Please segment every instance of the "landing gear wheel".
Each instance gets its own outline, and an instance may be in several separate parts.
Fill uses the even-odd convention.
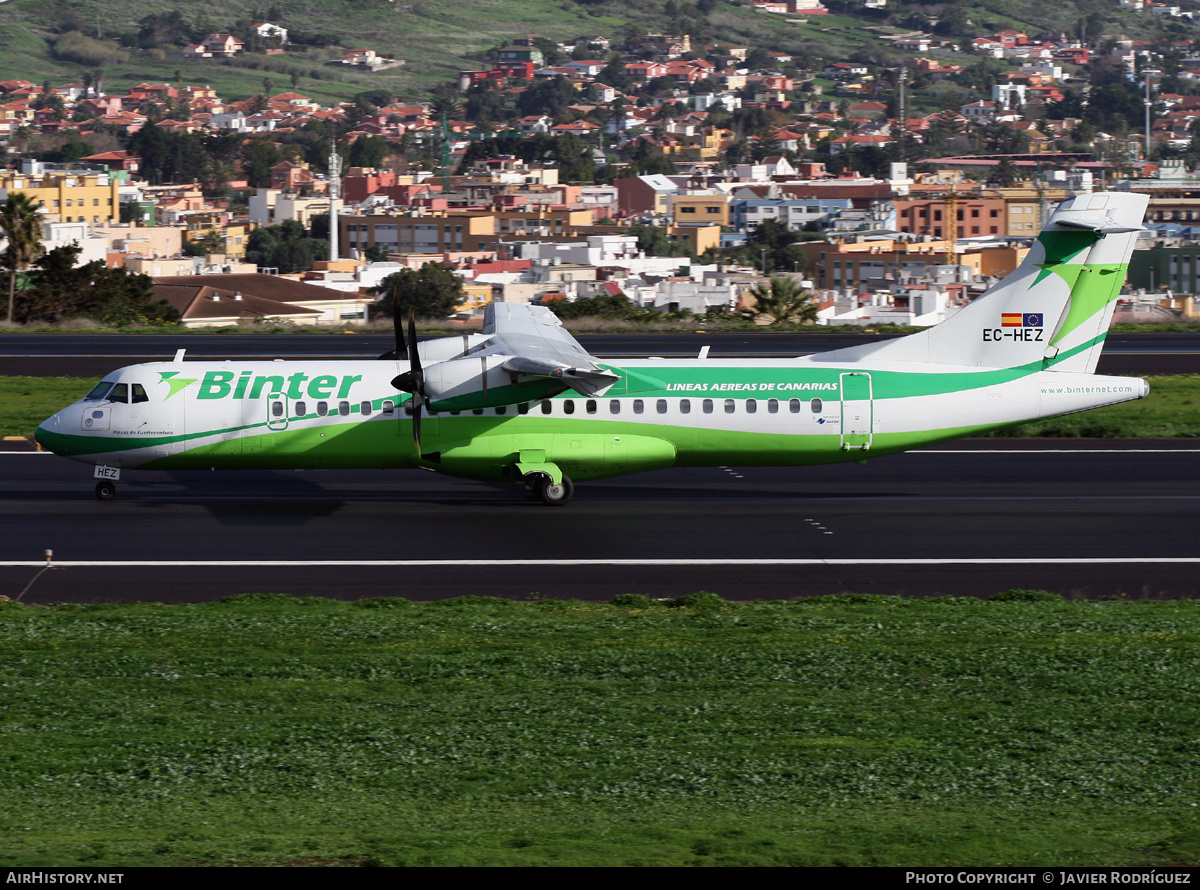
[[[574,483],[564,474],[561,483],[556,485],[549,477],[542,480],[538,489],[538,493],[543,503],[549,506],[565,506],[572,499],[574,491]]]
[[[95,494],[98,499],[103,501],[110,500],[115,496],[115,485],[110,481],[99,481],[95,487]]]

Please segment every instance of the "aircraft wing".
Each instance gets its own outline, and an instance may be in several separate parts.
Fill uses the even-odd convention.
[[[486,309],[483,333],[461,353],[430,365],[425,370],[425,385],[433,410],[492,407],[544,398],[570,389],[588,397],[600,395],[620,379],[618,375],[600,367],[596,359],[580,345],[548,307],[524,304],[492,303]],[[427,354],[423,343],[421,350],[423,359]],[[431,347],[428,354],[432,357],[435,347]]]
[[[596,361],[563,326],[561,320],[546,306],[524,304],[492,303],[486,307],[483,334],[492,336],[492,345],[487,351],[493,354],[512,356],[502,365],[506,371],[520,375],[556,378],[582,395],[591,396],[608,388],[618,379],[616,375],[600,368]]]

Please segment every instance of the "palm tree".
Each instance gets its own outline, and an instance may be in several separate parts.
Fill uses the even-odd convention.
[[[739,314],[743,317],[756,322],[768,318],[771,325],[793,322],[804,323],[815,323],[818,309],[811,291],[803,287],[794,279],[782,276],[773,276],[769,282],[757,285],[750,290],[749,294],[754,304],[743,308]]]
[[[11,325],[13,318],[17,275],[27,269],[31,263],[43,253],[41,220],[39,212],[42,206],[41,201],[36,202],[25,192],[11,192],[0,212],[0,228],[7,240],[7,246],[3,253],[3,265],[9,269],[9,290],[7,320]]]

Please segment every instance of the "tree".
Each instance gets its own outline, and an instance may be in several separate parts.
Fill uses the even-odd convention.
[[[7,317],[9,324],[13,321],[17,276],[25,271],[34,260],[45,251],[41,243],[42,227],[39,210],[43,206],[40,201],[36,202],[25,192],[11,192],[0,213],[0,228],[8,242],[3,255],[3,264],[9,271],[9,291]]]
[[[1010,158],[1004,157],[990,172],[987,179],[988,183],[1002,187],[1012,187],[1022,180],[1017,167]]]
[[[807,260],[806,256],[796,243],[802,238],[784,223],[774,219],[764,219],[750,234],[745,245],[740,252],[744,259],[759,268],[764,274],[769,271],[802,271],[806,268]]]
[[[775,275],[769,282],[757,285],[750,290],[749,295],[754,299],[754,304],[743,309],[738,313],[743,317],[757,322],[762,319],[769,319],[769,324],[774,325],[795,322],[807,324],[815,323],[817,316],[817,306],[813,299],[813,293],[803,287],[793,279]]]
[[[80,266],[76,265],[81,251],[77,245],[57,247],[48,252],[34,263],[35,270],[31,274],[33,285],[28,294],[29,300],[21,309],[25,320],[55,322],[75,316],[89,317],[106,324],[118,326],[176,322],[179,318],[178,310],[154,296],[153,281],[146,275],[132,274],[123,268],[109,269],[103,261],[94,261]]]
[[[257,229],[250,234],[247,243],[246,260],[259,266],[277,268],[282,274],[312,270],[315,260],[328,256],[329,244],[327,240],[309,237],[301,223],[294,220],[288,220],[278,225]]]
[[[385,278],[375,291],[380,295],[379,308],[385,315],[405,317],[410,309],[419,317],[431,318],[444,317],[452,314],[456,306],[463,301],[462,280],[452,272],[449,266],[439,263],[427,263],[418,270],[404,269]]]

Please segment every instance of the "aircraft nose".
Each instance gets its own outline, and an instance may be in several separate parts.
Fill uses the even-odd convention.
[[[34,432],[34,441],[42,448],[49,450],[53,450],[53,441],[56,434],[61,426],[62,422],[61,412],[54,415],[41,423]]]

